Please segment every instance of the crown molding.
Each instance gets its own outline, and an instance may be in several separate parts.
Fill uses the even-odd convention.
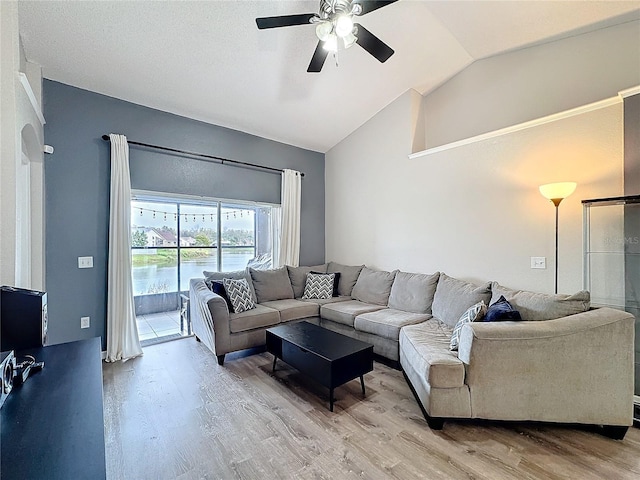
[[[633,87],[619,92],[618,95],[623,99],[628,97],[631,96],[640,94],[640,84],[639,86]]]
[[[452,149],[462,146],[509,134],[568,118],[622,103],[622,96],[618,95],[610,98],[578,107],[561,112],[536,119],[468,138],[431,148],[418,152],[409,155],[409,159],[414,159]]]

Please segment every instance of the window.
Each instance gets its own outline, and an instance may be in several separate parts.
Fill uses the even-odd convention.
[[[219,260],[218,255],[218,204],[208,205],[197,205],[181,203],[177,205],[181,214],[179,218],[180,222],[179,234],[180,252],[179,259],[180,287],[181,291],[189,291],[189,279],[203,277],[203,271],[218,271]]]
[[[177,292],[178,269],[177,258],[177,204],[153,202],[132,201],[131,219],[132,223],[132,263],[134,296],[172,292]]]
[[[177,308],[180,292],[188,292],[190,279],[202,277],[204,271],[229,271],[245,269],[249,264],[264,268],[271,267],[271,217],[272,205],[214,200],[194,199],[186,197],[167,197],[163,195],[139,192],[133,195],[131,206],[132,262],[132,273],[135,297],[156,296],[155,301],[144,301],[136,299],[136,315],[171,310]]]

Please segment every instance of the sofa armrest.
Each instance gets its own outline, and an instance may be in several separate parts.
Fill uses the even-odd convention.
[[[196,336],[200,340],[217,355],[223,355],[231,351],[230,340],[230,320],[228,308],[225,300],[220,296],[212,292],[206,285],[203,279],[190,279],[190,315],[193,331]]]
[[[491,322],[476,322],[465,325],[461,333],[459,352],[460,359],[466,362],[471,354],[470,350],[474,340],[491,341],[510,340],[514,341],[521,340],[543,339],[575,334],[598,328],[602,328],[620,321],[633,322],[633,315],[623,311],[604,307],[602,308],[594,308],[586,312],[552,320],[538,321],[513,321]]]
[[[458,357],[465,363],[467,384],[472,394],[472,413],[475,418],[497,418],[517,420],[567,421],[570,417],[574,422],[616,425],[628,425],[632,424],[634,364],[634,316],[626,312],[609,308],[600,308],[554,320],[538,321],[470,323],[462,328]]]

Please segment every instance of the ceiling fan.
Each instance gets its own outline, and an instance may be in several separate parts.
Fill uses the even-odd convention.
[[[259,29],[266,29],[309,24],[316,24],[316,34],[319,40],[307,71],[315,73],[320,72],[329,53],[338,51],[341,47],[348,48],[356,43],[382,63],[386,61],[394,54],[394,50],[361,25],[354,22],[354,17],[363,15],[393,3],[398,0],[379,1],[375,0],[320,0],[319,14],[313,13],[256,18],[256,22]]]

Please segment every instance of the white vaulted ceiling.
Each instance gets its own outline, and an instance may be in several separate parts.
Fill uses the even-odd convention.
[[[358,46],[340,53],[337,64],[330,55],[319,75],[305,72],[317,42],[313,25],[307,25],[258,31],[255,17],[317,12],[319,1],[84,1],[21,1],[19,9],[21,34],[27,59],[43,66],[43,73],[46,78],[140,104],[324,153],[411,87],[424,94],[432,90],[476,60],[521,47],[637,19],[640,15],[640,1],[420,1],[402,0],[358,18],[360,23],[394,49],[396,53],[383,65]]]

